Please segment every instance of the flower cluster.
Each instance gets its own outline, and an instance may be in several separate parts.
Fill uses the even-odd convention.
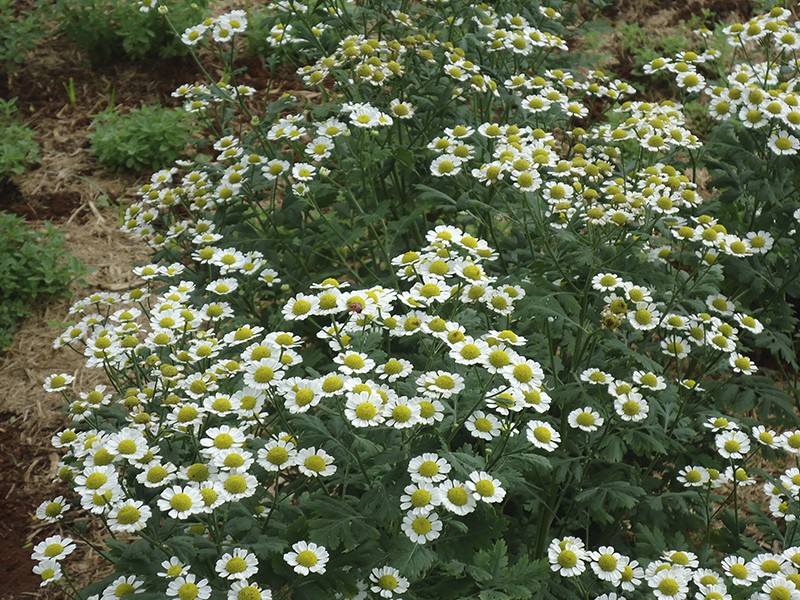
[[[759,553],[749,560],[731,554],[722,559],[717,569],[702,568],[696,554],[681,550],[668,550],[644,567],[636,560],[617,552],[612,546],[602,546],[591,552],[579,538],[565,537],[552,540],[548,549],[548,559],[552,570],[567,578],[577,578],[588,572],[587,565],[601,584],[620,591],[596,597],[624,599],[627,594],[646,590],[660,600],[681,600],[691,597],[705,599],[732,600],[735,590],[748,589],[750,598],[793,598],[800,594],[800,547],[793,546],[779,553],[773,552]]]

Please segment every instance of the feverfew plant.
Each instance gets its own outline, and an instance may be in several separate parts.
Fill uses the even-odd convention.
[[[83,598],[490,598],[793,598],[800,583],[796,541],[798,432],[787,397],[764,377],[753,353],[769,316],[726,290],[729,272],[753,261],[755,236],[725,225],[728,215],[694,176],[704,144],[677,101],[642,102],[631,85],[598,71],[567,70],[548,63],[551,54],[568,50],[559,8],[509,2],[495,7],[456,1],[386,8],[378,1],[335,8],[279,2],[280,18],[314,60],[297,71],[318,103],[282,96],[257,109],[261,91],[239,83],[232,61],[250,15],[235,10],[185,29],[184,44],[219,48],[223,80],[182,85],[175,93],[212,131],[213,154],[155,172],[126,213],[123,229],[149,242],[155,256],[135,271],[144,284],[124,295],[98,293],[73,305],[76,322],[55,341],[83,353],[89,366],[104,369],[109,382],[92,390],[73,390],[69,374],[51,375],[44,389],[63,396],[73,422],[52,440],[65,453],[59,474],[72,491],[39,508],[40,517],[65,524],[77,510],[94,515],[112,534],[104,554],[116,569],[112,576],[72,595]],[[63,537],[41,543],[33,554],[44,583],[69,587],[68,566],[75,540]],[[764,491],[745,507],[745,488]],[[757,407],[743,391],[767,400]]]

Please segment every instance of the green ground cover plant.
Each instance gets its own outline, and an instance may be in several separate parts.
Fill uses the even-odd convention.
[[[57,338],[107,374],[108,382],[91,390],[74,390],[70,374],[53,373],[44,389],[62,395],[73,422],[52,440],[64,453],[59,475],[70,491],[37,507],[37,516],[86,536],[82,514],[89,513],[109,532],[107,547],[98,549],[115,568],[114,574],[82,591],[68,577],[74,537],[54,534],[34,545],[35,572],[76,598],[283,599],[353,598],[456,599],[789,599],[800,597],[800,544],[797,537],[800,436],[796,383],[755,360],[768,348],[788,372],[796,366],[793,289],[786,279],[797,258],[798,199],[792,106],[796,106],[791,13],[780,8],[724,31],[738,57],[723,69],[727,91],[709,83],[714,49],[699,48],[642,65],[643,74],[668,70],[684,97],[643,102],[632,85],[578,61],[569,51],[571,5],[530,2],[294,2],[274,2],[268,15],[236,10],[185,28],[180,39],[201,56],[216,56],[223,77],[181,85],[175,93],[208,133],[213,152],[156,171],[125,215],[123,230],[150,243],[154,255],[135,271],[144,283],[126,294],[95,294],[73,305],[77,321]],[[285,95],[261,105],[257,90],[241,83],[235,63],[253,19],[306,59],[297,74],[317,95]],[[693,131],[682,107],[688,99],[707,107],[711,124],[720,116],[721,97],[741,117],[702,133]],[[751,289],[757,276],[769,298]]]
[[[20,121],[17,114],[16,98],[9,100],[0,99],[0,127],[4,133],[0,138],[0,184],[13,175],[21,175],[38,162],[39,156],[39,146],[35,139],[35,131]]]
[[[0,301],[0,352],[10,345],[19,321],[30,314],[32,309],[38,302],[64,296],[68,291],[69,284],[82,274],[83,270],[78,260],[65,254],[63,238],[55,228],[47,223],[43,229],[32,229],[22,218],[0,211]]]
[[[126,113],[120,113],[110,110],[104,111],[95,116],[93,123],[94,132],[90,136],[92,152],[100,163],[115,171],[135,171],[154,170],[173,163],[185,150],[191,139],[191,123],[185,110],[156,106],[141,106],[133,109]]]
[[[123,0],[59,0],[51,9],[59,24],[58,31],[67,39],[85,52],[91,64],[101,64],[116,60],[146,60],[156,58],[172,58],[186,54],[186,48],[175,35],[173,27],[156,8],[158,3],[154,1],[144,3],[130,2]],[[185,0],[175,0],[161,5],[168,8],[172,24],[182,30],[200,20],[208,2],[204,0],[189,2]]]
[[[26,53],[34,48],[37,41],[45,35],[45,31],[40,5],[35,5],[33,10],[18,11],[16,4],[13,0],[0,0],[0,21],[4,24],[0,34],[0,72],[7,74],[22,63]]]

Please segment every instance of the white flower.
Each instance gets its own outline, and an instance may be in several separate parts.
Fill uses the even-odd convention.
[[[746,434],[740,431],[732,430],[726,430],[716,436],[715,441],[719,454],[724,458],[741,459],[747,454],[750,448],[750,442]]]
[[[181,600],[188,598],[192,598],[192,600],[206,600],[210,597],[212,589],[208,582],[205,578],[198,580],[196,576],[190,572],[185,575],[181,575],[169,582],[166,593],[169,597]]]
[[[466,485],[475,500],[490,503],[496,503],[500,502],[505,498],[506,492],[503,488],[501,482],[484,471],[473,471],[469,476]]]
[[[433,453],[426,453],[412,459],[409,463],[408,470],[413,482],[418,483],[426,482],[437,483],[445,480],[451,469],[450,464],[444,459]]]
[[[409,584],[407,579],[401,576],[399,570],[389,566],[372,569],[369,578],[371,583],[370,590],[372,593],[377,594],[382,598],[390,599],[393,598],[400,598],[404,592],[408,590]]]
[[[501,422],[492,414],[481,411],[477,411],[470,415],[465,423],[467,429],[473,437],[486,440],[490,440],[499,435],[500,433]]]
[[[267,471],[278,471],[290,467],[294,465],[297,457],[297,451],[294,444],[288,441],[282,440],[272,440],[259,449],[257,456],[260,465]]]
[[[548,547],[548,558],[552,571],[557,572],[563,577],[573,577],[579,575],[585,571],[588,554],[583,546],[583,542],[576,538],[565,538],[561,540],[555,538]]]
[[[610,546],[602,546],[596,551],[590,553],[592,569],[599,579],[603,581],[607,581],[615,584],[621,579],[622,573],[620,569],[621,565],[620,560],[623,557]]]
[[[557,448],[561,438],[560,434],[548,423],[539,420],[535,420],[528,423],[526,427],[526,437],[535,447],[540,448],[548,452],[552,452]]]
[[[439,491],[439,499],[443,507],[451,512],[461,516],[471,513],[476,509],[477,502],[468,486],[461,482],[454,480],[446,480],[440,484]]]
[[[377,394],[366,391],[348,395],[344,413],[346,417],[354,427],[369,427],[378,425],[384,421],[384,417],[381,396]]]
[[[48,537],[43,541],[34,546],[33,552],[31,556],[32,560],[41,561],[41,560],[52,559],[57,561],[61,560],[73,552],[76,548],[74,542],[71,538],[55,535]]]
[[[298,451],[296,462],[299,471],[308,477],[327,476],[331,475],[336,472],[337,468],[333,463],[333,457],[329,455],[323,450],[312,447],[304,449]]]
[[[163,511],[168,511],[169,516],[174,519],[182,520],[203,511],[203,499],[201,494],[196,488],[187,485],[183,487],[175,485],[163,491],[162,492],[157,502],[159,509]]]
[[[221,578],[232,580],[246,580],[258,571],[258,560],[256,555],[242,548],[235,548],[232,553],[225,553],[218,559],[215,565],[215,570]]]
[[[283,559],[293,568],[295,572],[304,576],[312,573],[325,574],[325,566],[329,559],[329,555],[325,547],[304,541],[300,541],[292,545],[292,551],[284,554]]]
[[[589,432],[595,431],[604,424],[604,420],[597,411],[590,407],[574,409],[568,416],[568,422],[571,427]]]
[[[649,410],[649,404],[643,399],[642,395],[636,392],[630,392],[630,393],[616,397],[614,401],[614,405],[615,411],[620,418],[624,421],[638,422],[643,420],[647,417]]]
[[[415,514],[424,515],[430,513],[434,508],[440,504],[440,490],[431,483],[424,482],[410,484],[404,488],[404,492],[400,499],[400,506],[401,510],[408,511]]]
[[[406,514],[401,525],[402,532],[413,542],[421,545],[436,539],[440,536],[443,525],[436,512],[431,512],[424,515],[411,512]]]
[[[148,519],[152,516],[152,511],[149,506],[145,504],[140,500],[129,499],[124,502],[113,507],[108,516],[108,524],[111,531],[120,532],[133,532],[138,531],[144,528]]]

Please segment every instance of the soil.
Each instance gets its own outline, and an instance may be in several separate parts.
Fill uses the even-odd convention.
[[[98,289],[118,291],[134,286],[131,271],[134,260],[148,258],[147,249],[117,232],[126,197],[145,181],[145,175],[110,173],[94,160],[89,145],[92,117],[112,104],[122,111],[144,104],[176,105],[170,94],[178,85],[202,79],[189,59],[108,64],[91,68],[84,55],[53,35],[28,54],[23,65],[6,79],[0,78],[0,98],[17,98],[23,120],[37,131],[42,163],[27,174],[0,185],[0,208],[28,218],[33,227],[48,219],[64,233],[69,250],[94,270],[85,278],[89,288],[73,288],[76,299]],[[58,395],[43,392],[43,378],[56,371],[74,374],[76,389],[86,389],[103,380],[98,373],[85,370],[82,357],[66,350],[54,351],[51,342],[68,321],[69,300],[60,300],[35,308],[33,315],[21,324],[12,347],[0,357],[0,433],[1,444],[0,458],[0,524],[0,600],[63,599],[65,594],[57,590],[39,591],[39,577],[32,573],[31,547],[46,536],[61,533],[58,526],[45,524],[33,518],[37,505],[66,491],[52,481],[58,468],[58,455],[50,446],[50,437],[65,424]],[[611,3],[603,14],[614,23],[635,22],[656,33],[707,8],[721,18],[748,18],[752,13],[752,3],[745,0],[623,0]],[[69,562],[69,573],[79,587],[100,579],[107,569],[95,553],[79,551]],[[290,66],[283,66],[272,76],[273,87],[265,93],[273,97],[288,89],[302,94]],[[256,57],[247,61],[248,74],[242,82],[262,89],[271,79]],[[608,50],[615,56],[611,68],[622,74],[627,59],[620,50],[620,44],[611,39]],[[74,86],[74,102],[70,102],[65,86]]]

